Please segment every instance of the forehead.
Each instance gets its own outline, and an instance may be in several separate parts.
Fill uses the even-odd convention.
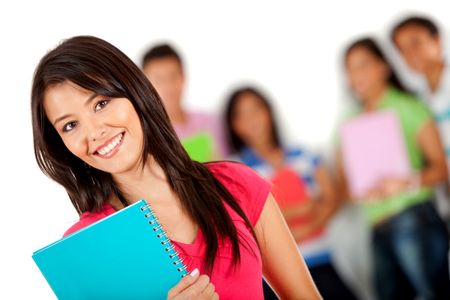
[[[182,72],[182,68],[180,63],[177,58],[170,56],[165,57],[153,59],[147,62],[144,67],[144,71],[147,72],[162,72],[167,71],[165,72],[174,71],[178,71]]]
[[[376,58],[374,54],[372,53],[367,49],[364,47],[360,46],[353,49],[348,53],[347,58],[347,63],[352,63],[350,62],[362,60],[372,59]]]
[[[261,98],[255,94],[251,92],[245,92],[238,96],[238,100],[236,103],[235,108],[238,112],[242,109],[246,109],[258,107],[262,107],[266,108]]]
[[[51,85],[47,87],[44,93],[44,105],[49,102],[67,102],[71,100],[76,100],[93,94],[93,92],[85,89],[79,86],[72,82],[68,81],[64,81],[64,82]]]
[[[395,35],[396,40],[399,41],[412,38],[421,37],[433,37],[429,30],[426,28],[422,26],[415,24],[410,24],[404,26],[397,30],[396,34]]]
[[[46,113],[49,118],[54,117],[58,117],[55,115],[66,113],[72,110],[76,110],[85,103],[86,100],[94,93],[83,88],[69,81],[65,81],[57,84],[50,85],[45,91],[43,97],[43,105]]]

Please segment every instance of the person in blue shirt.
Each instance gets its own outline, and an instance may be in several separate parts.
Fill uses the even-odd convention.
[[[326,299],[355,299],[355,297],[341,279],[333,266],[331,254],[326,233],[326,225],[337,208],[335,198],[334,186],[330,177],[318,156],[300,146],[289,147],[281,143],[273,112],[269,101],[262,92],[252,87],[242,87],[232,92],[227,101],[225,112],[225,126],[234,158],[253,168],[263,176],[274,183],[273,191],[291,231],[304,257],[313,278],[322,296]]]

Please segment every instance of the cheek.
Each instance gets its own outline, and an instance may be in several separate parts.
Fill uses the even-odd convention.
[[[79,158],[83,160],[85,160],[85,159],[87,155],[87,145],[83,138],[80,137],[75,134],[71,136],[63,138],[63,141],[68,150],[73,154]]]
[[[134,111],[131,110],[130,107],[126,107],[125,109],[116,109],[113,115],[116,123],[121,124],[130,124],[128,123],[132,121],[134,115],[135,115]]]
[[[377,65],[373,65],[371,66],[366,68],[363,73],[360,74],[359,80],[366,82],[369,86],[371,86],[385,80],[386,77],[385,70],[382,66]]]
[[[270,127],[271,123],[270,117],[268,113],[262,113],[260,119],[261,124],[264,126],[264,129],[269,130],[271,126]]]
[[[238,136],[242,137],[241,138],[247,135],[247,130],[248,126],[247,125],[247,121],[242,118],[237,118],[233,121],[232,126],[232,127]]]
[[[141,128],[140,124],[139,117],[134,109],[134,108],[131,103],[127,103],[124,105],[122,105],[115,107],[114,111],[109,114],[108,113],[108,118],[113,118],[108,120],[108,122],[122,126],[126,127],[130,127],[134,129],[137,127]]]
[[[177,79],[175,84],[177,92],[179,93],[183,90],[183,86],[184,86],[182,77],[181,77],[177,78]]]
[[[373,81],[379,82],[383,81],[387,78],[387,74],[385,69],[381,67],[377,68],[373,68],[375,69],[372,71],[371,77]]]
[[[414,63],[416,60],[417,56],[417,52],[413,52],[409,51],[410,52],[405,52],[404,51],[403,56],[408,64],[410,65],[414,64]]]
[[[424,51],[424,56],[428,59],[434,60],[435,59],[439,59],[440,57],[440,50],[439,46],[435,43],[431,43],[430,41],[430,45],[429,43],[426,47],[424,47],[423,53]]]
[[[130,103],[126,109],[119,110],[116,115],[116,120],[117,124],[123,124],[123,126],[127,127],[131,134],[137,138],[143,141],[143,131],[139,117],[131,104]]]
[[[364,73],[365,72],[357,71],[349,71],[347,78],[348,78],[348,81],[353,88],[355,88],[357,85],[359,83],[367,77]]]

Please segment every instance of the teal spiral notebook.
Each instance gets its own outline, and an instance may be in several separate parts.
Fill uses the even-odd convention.
[[[187,274],[184,266],[174,248],[150,207],[143,199],[81,230],[63,238],[33,253],[32,257],[53,290],[58,299],[162,299],[166,299],[168,290],[179,282],[182,277]]]

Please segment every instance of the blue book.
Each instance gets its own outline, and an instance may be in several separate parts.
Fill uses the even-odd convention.
[[[57,241],[33,253],[32,257],[58,298],[64,299],[166,299],[168,291],[187,273],[171,243],[150,207],[143,199],[95,223]]]

